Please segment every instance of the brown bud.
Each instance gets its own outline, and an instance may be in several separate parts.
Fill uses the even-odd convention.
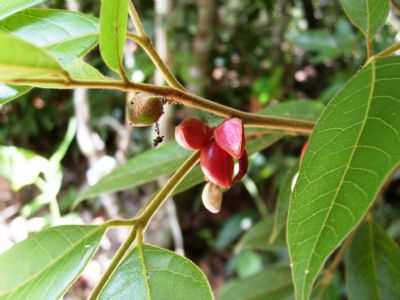
[[[143,92],[136,92],[132,97],[127,100],[126,107],[126,117],[128,124],[137,127],[143,127],[150,126],[158,121],[163,113],[163,101],[162,97],[156,96]]]
[[[222,192],[219,187],[215,184],[209,182],[204,186],[202,194],[202,200],[203,204],[208,211],[215,214],[220,212],[222,204],[223,196]]]

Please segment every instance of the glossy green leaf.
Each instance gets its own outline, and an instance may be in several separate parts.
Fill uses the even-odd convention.
[[[289,169],[285,177],[280,185],[278,198],[274,215],[273,227],[272,232],[270,237],[270,241],[273,242],[277,238],[278,234],[282,231],[285,226],[287,218],[287,214],[289,205],[289,200],[291,196],[293,183],[294,178],[298,172],[299,167],[299,163],[297,161],[296,164]]]
[[[285,266],[274,266],[272,267],[268,266],[265,270],[254,275],[239,280],[235,280],[229,283],[222,288],[219,300],[291,300],[293,296],[293,291],[289,268]]]
[[[15,245],[11,249],[0,255],[0,300],[14,300],[18,299],[23,300],[59,300],[77,277],[94,254],[104,233],[105,227],[95,226],[61,226],[48,229],[38,233],[33,234],[27,239]]]
[[[11,0],[13,1],[7,0],[0,0],[0,20],[5,18],[20,11],[28,8],[42,3],[46,1],[47,0]]]
[[[10,34],[0,33],[0,44],[8,46],[4,47],[0,53],[0,80],[14,80],[20,78],[28,79],[37,78],[61,78],[65,77],[65,72],[61,66],[54,57],[47,53],[43,50],[16,37]]]
[[[356,74],[338,95],[330,103],[317,124],[312,136],[300,170],[299,177],[289,206],[288,235],[289,248],[292,264],[297,300],[309,299],[313,282],[331,253],[358,224],[371,206],[382,185],[399,164],[400,158],[400,92],[398,88],[400,81],[400,58],[390,57],[370,64]]]
[[[42,48],[51,53],[68,72],[76,79],[100,79],[95,77],[89,76],[99,72],[87,72],[86,76],[81,76],[81,74],[91,67],[79,60],[80,67],[76,66],[76,58],[85,54],[96,45],[98,32],[99,31],[96,19],[79,13],[62,10],[48,9],[27,9],[0,21],[0,31],[14,35],[38,47]],[[30,90],[30,87],[25,87],[5,85],[0,85],[0,104],[4,104],[22,95]]]
[[[387,18],[390,8],[390,0],[356,0],[358,1],[350,0],[340,0],[342,6],[346,14],[353,24],[367,37],[372,38],[385,22]]]
[[[128,6],[128,0],[101,0],[100,23],[100,51],[103,58],[108,67],[118,73],[122,62],[123,54],[127,30]]]
[[[245,249],[260,250],[269,251],[279,249],[286,247],[285,236],[283,229],[278,233],[274,241],[271,241],[270,238],[272,232],[273,226],[273,221],[270,217],[261,221],[252,227],[242,238],[239,243],[240,249]]]
[[[345,260],[346,266],[346,283],[349,300],[356,300],[360,299],[367,300],[395,300],[400,299],[400,248],[386,234],[383,229],[372,223],[366,223],[359,228],[353,240]]]
[[[117,300],[136,299],[157,300],[161,299],[166,300],[213,300],[212,292],[208,283],[207,279],[200,269],[189,260],[168,250],[148,245],[138,245],[134,249],[124,260],[112,276],[99,297],[99,300]]]

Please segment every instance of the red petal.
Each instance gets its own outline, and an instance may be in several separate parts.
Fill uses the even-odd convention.
[[[241,120],[237,118],[233,118],[226,120],[217,127],[214,131],[214,138],[218,145],[236,159],[240,159],[242,157],[245,147],[244,128],[243,124]]]
[[[211,138],[212,134],[211,129],[200,120],[193,118],[189,118],[185,120],[179,125],[175,129],[175,136],[177,143],[186,149],[191,150],[198,150],[205,146]]]
[[[207,179],[212,182],[222,187],[227,188],[232,185],[232,181],[234,169],[234,163],[232,157],[226,152],[217,145],[215,141],[213,141],[207,146],[203,148],[202,147],[200,159],[201,168]]]
[[[244,151],[243,155],[239,160],[239,169],[238,173],[235,177],[233,181],[236,182],[236,181],[240,181],[247,172],[248,166],[248,156],[246,151]]]

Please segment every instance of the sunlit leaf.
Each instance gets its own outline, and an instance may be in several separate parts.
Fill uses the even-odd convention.
[[[79,13],[62,10],[48,9],[27,9],[0,21],[0,31],[14,35],[26,41],[51,53],[58,61],[71,75],[74,79],[100,79],[92,76],[100,74],[82,61],[75,59],[85,54],[97,44],[99,27],[96,19]],[[0,85],[0,104],[4,104],[28,92],[32,88],[18,86]],[[86,69],[93,69],[90,73]],[[80,66],[77,66],[78,62]]]
[[[138,245],[134,249],[124,260],[112,276],[99,297],[100,300],[152,299],[175,300],[213,300],[212,292],[208,283],[207,279],[200,269],[189,260],[170,251],[152,246],[148,245]]]
[[[59,63],[55,59],[55,58],[47,53],[43,50],[16,37],[10,34],[0,33],[0,45],[7,45],[7,47],[3,47],[0,53],[0,80],[13,80],[22,78],[26,79],[39,78],[61,78],[65,77],[65,72]]]
[[[251,276],[239,280],[235,280],[229,283],[222,288],[219,300],[268,300],[291,300],[293,296],[293,291],[290,273],[290,268],[283,266],[274,266],[267,268],[263,271]]]
[[[358,229],[347,255],[346,260],[346,282],[349,300],[356,300],[360,299],[367,300],[374,300],[378,299],[385,300],[395,300],[400,299],[400,248],[386,234],[383,229],[368,221]]]
[[[390,57],[370,64],[360,71],[330,103],[318,122],[310,140],[309,146],[300,169],[300,174],[290,204],[288,226],[288,240],[297,300],[308,300],[313,283],[327,258],[361,220],[371,206],[382,185],[399,164],[400,158],[400,95],[399,86],[400,58]]]
[[[58,300],[64,293],[82,271],[85,266],[94,254],[104,233],[105,227],[99,226],[61,226],[59,227],[54,227],[32,235],[26,240],[14,245],[11,249],[0,255],[0,299],[5,300],[17,299],[24,300]]]
[[[360,0],[356,1],[352,0],[340,0],[342,6],[345,12],[353,24],[368,38],[372,38],[385,22],[387,18],[389,12],[390,6],[390,0]]]
[[[103,58],[108,67],[114,71],[118,72],[121,66],[122,62],[124,47],[126,39],[128,11],[128,0],[101,0],[100,23],[100,51]]]
[[[44,2],[47,0],[11,0],[13,1],[7,0],[0,0],[0,20],[5,18],[20,11],[39,4]]]

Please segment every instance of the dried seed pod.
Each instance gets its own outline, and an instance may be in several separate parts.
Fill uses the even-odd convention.
[[[200,120],[195,118],[188,118],[181,122],[175,129],[175,138],[178,144],[184,148],[188,150],[198,150],[206,146],[212,135],[210,128]]]
[[[234,168],[234,164],[233,159],[229,154],[219,147],[215,141],[213,141],[201,149],[200,162],[201,168],[207,179],[212,182],[224,188],[228,188],[232,185]]]
[[[244,126],[241,120],[237,118],[232,118],[226,120],[219,125],[214,131],[214,138],[218,145],[236,159],[240,159],[243,155],[245,148]]]
[[[163,97],[156,96],[143,92],[136,92],[131,98],[127,100],[126,107],[126,117],[128,124],[137,127],[143,127],[150,126],[157,122],[160,118],[163,113]]]
[[[208,182],[204,187],[202,193],[202,200],[203,204],[208,211],[215,214],[219,212],[220,212],[222,204],[223,196],[222,192],[218,186],[210,182]]]

